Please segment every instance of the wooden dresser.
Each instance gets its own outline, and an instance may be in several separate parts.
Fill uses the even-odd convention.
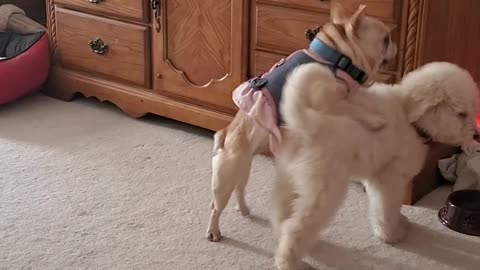
[[[297,49],[308,46],[305,30],[322,24],[329,19],[329,1],[323,0],[47,0],[47,15],[54,60],[54,64],[46,93],[63,100],[71,100],[78,92],[88,97],[93,96],[102,101],[110,101],[131,116],[140,117],[147,113],[153,113],[216,131],[227,125],[237,109],[231,100],[231,92],[241,82],[268,69],[282,57]],[[397,42],[399,50],[398,57],[380,73],[378,80],[393,82],[418,65],[421,29],[425,0],[341,0],[344,4],[354,10],[361,4],[367,4],[367,14],[378,17],[393,29],[393,39]]]
[[[236,110],[231,98],[231,91],[241,82],[264,71],[279,59],[293,51],[308,45],[304,30],[323,24],[329,17],[329,1],[315,0],[113,0],[47,0],[48,20],[55,62],[47,93],[62,100],[71,100],[76,92],[112,102],[130,115],[138,117],[150,112],[213,130],[219,129],[228,124]],[[419,1],[397,0],[343,0],[345,4],[354,10],[361,3],[367,4],[367,13],[380,18],[394,29],[394,39],[399,45],[399,54],[397,60],[381,73],[380,80],[393,82],[406,70],[410,70],[414,66],[415,26],[408,27],[408,17]]]

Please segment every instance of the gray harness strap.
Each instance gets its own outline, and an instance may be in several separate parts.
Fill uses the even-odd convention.
[[[279,106],[282,96],[283,88],[290,72],[294,70],[297,67],[304,64],[315,62],[322,64],[330,68],[334,73],[336,69],[333,65],[329,65],[325,63],[321,63],[317,61],[308,55],[303,51],[303,50],[299,50],[290,55],[287,59],[283,59],[276,64],[274,66],[271,72],[262,74],[261,76],[254,78],[249,81],[251,89],[259,90],[266,89],[271,95],[274,101],[275,105],[275,109],[277,113],[278,117],[278,125],[282,124],[283,120],[279,110]]]

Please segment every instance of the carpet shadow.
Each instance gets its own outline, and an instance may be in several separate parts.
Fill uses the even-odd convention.
[[[455,269],[472,270],[478,270],[480,265],[480,258],[479,254],[480,246],[480,242],[475,242],[460,238],[463,234],[456,237],[432,230],[425,226],[418,224],[411,224],[411,228],[409,230],[409,235],[405,242],[398,244],[397,247],[406,251],[420,255],[450,266]]]
[[[268,228],[270,227],[270,221],[267,219],[263,217],[251,214],[252,215],[247,216],[248,219],[254,223],[263,227]]]
[[[267,258],[273,258],[273,253],[262,248],[257,247],[247,243],[227,237],[222,237],[222,240],[218,244],[230,246],[244,250],[249,252],[254,253]]]
[[[413,268],[407,265],[397,262],[395,262],[388,258],[384,258],[376,256],[366,251],[360,249],[350,248],[324,241],[320,241],[310,252],[309,254],[312,259],[318,263],[334,269],[351,270],[353,269],[358,270],[371,270],[373,264],[376,269],[387,269],[391,270],[395,269],[410,270],[415,270],[418,268]]]
[[[214,132],[206,129],[178,121],[161,116],[149,113],[144,116],[138,119],[141,121],[158,126],[177,130],[185,132],[194,134],[209,139],[213,139]]]
[[[117,131],[122,128],[122,123],[116,122],[112,122],[107,118],[93,118],[88,122],[83,114],[82,125],[77,125],[78,113],[82,111],[88,111],[88,115],[109,113],[129,117],[111,103],[107,102],[103,102],[104,104],[93,98],[84,98],[72,101],[68,105],[72,110],[64,110],[67,103],[39,94],[18,101],[7,106],[0,111],[6,122],[0,121],[2,128],[0,135],[3,138],[9,138],[15,141],[19,141],[33,143],[37,145],[42,145],[60,147],[77,142],[81,142],[91,134],[99,133],[99,132],[108,134]],[[44,108],[49,106],[49,110]],[[81,106],[81,111],[77,110]]]
[[[15,118],[19,121],[9,121],[5,123],[2,122],[2,130],[0,136],[13,139],[19,141],[30,142],[38,145],[59,146],[76,142],[80,142],[89,134],[99,133],[99,132],[108,134],[112,132],[125,132],[123,122],[115,121],[109,121],[109,117],[94,118],[96,112],[102,115],[109,113],[117,118],[121,117],[143,122],[154,126],[172,129],[194,134],[200,137],[212,139],[214,132],[204,129],[163,117],[149,114],[139,118],[134,118],[129,116],[118,107],[108,101],[100,101],[93,97],[86,97],[79,95],[70,102],[67,107],[72,107],[72,110],[63,110],[67,103],[39,94],[35,94],[21,99],[13,103],[7,104],[0,109],[2,116],[11,119]],[[77,125],[78,113],[84,111],[93,117],[91,121],[82,120],[82,126]],[[40,127],[47,129],[52,129],[50,133],[39,134],[35,131]],[[46,106],[57,109],[45,110]],[[64,121],[62,125],[58,125],[58,121]],[[85,118],[85,115],[80,116]]]
[[[448,196],[451,194],[453,185],[451,183],[447,182],[443,182],[442,185],[428,194],[414,205],[418,207],[429,209],[436,211],[439,211],[442,207],[446,205],[446,201]]]

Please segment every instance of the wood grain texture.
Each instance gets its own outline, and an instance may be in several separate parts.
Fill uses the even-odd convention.
[[[289,54],[296,50],[307,47],[309,42],[305,37],[305,30],[313,27],[320,26],[329,21],[329,15],[315,12],[309,12],[275,6],[258,4],[255,12],[256,24],[256,48],[262,49],[278,53]]]
[[[406,41],[404,59],[403,75],[415,69],[418,65],[419,43],[419,36],[421,33],[420,28],[422,24],[422,9],[424,4],[424,0],[409,0],[408,5],[408,11],[406,35]]]
[[[254,53],[253,64],[253,68],[251,74],[250,72],[250,77],[254,77],[259,75],[271,69],[272,66],[283,58],[287,57],[287,55],[255,50]]]
[[[305,30],[316,26],[320,26],[330,19],[328,14],[313,12],[306,12],[288,8],[258,4],[255,10],[255,19],[253,23],[256,27],[255,31],[254,42],[252,50],[270,51],[275,53],[287,55],[299,49],[308,47],[309,43],[304,34]],[[387,25],[392,29],[392,39],[395,44],[399,44],[401,37],[401,28],[396,23]],[[388,65],[381,68],[385,71],[398,72],[398,59],[400,55],[399,53],[396,58],[391,60]]]
[[[363,4],[367,5],[366,14],[368,15],[377,17],[389,22],[397,22],[401,13],[399,9],[402,0],[337,0],[348,10],[353,12],[357,9],[359,5]],[[292,7],[308,11],[319,11],[328,13],[330,9],[330,3],[334,0],[258,0],[255,2],[273,5],[279,5],[287,7]]]
[[[56,50],[57,46],[56,33],[56,24],[55,9],[55,5],[54,0],[45,0],[46,12],[47,18],[47,25],[49,36],[50,42],[50,46],[52,58],[52,64],[56,66]]]
[[[79,8],[98,14],[103,14],[114,15],[126,18],[129,18],[141,21],[146,21],[149,17],[147,16],[148,10],[148,0],[104,0],[97,4],[93,4],[86,0],[55,0],[55,3],[61,5],[66,5],[72,8]]]
[[[231,92],[239,84],[246,79],[246,65],[247,27],[248,23],[245,19],[248,9],[247,1],[225,0],[163,0],[162,5],[161,33],[155,33],[155,60],[156,88],[159,93],[163,93],[206,106],[212,106],[230,112],[234,111],[235,107],[231,99]]]
[[[167,24],[164,26],[168,36],[166,56],[171,67],[179,72],[183,72],[186,80],[191,84],[200,87],[208,84],[214,81],[221,81],[228,74],[231,64],[230,60],[232,27],[231,23],[232,11],[231,13],[232,4],[231,0],[203,0],[199,1],[193,0],[174,0],[169,2],[166,7]],[[169,21],[168,18],[176,18]]]
[[[44,91],[47,95],[66,101],[72,100],[79,93],[87,97],[95,97],[101,101],[108,101],[114,104],[127,114],[133,117],[141,117],[148,113],[152,113],[208,129],[214,131],[224,128],[234,118],[230,115],[213,111],[206,108],[184,103],[149,92],[147,88],[133,87],[97,78],[92,77],[88,75],[59,68],[53,68],[51,74],[48,84]]]
[[[480,41],[480,1],[474,0],[463,0],[459,1],[453,0],[431,0],[426,2],[423,23],[424,33],[421,37],[420,44],[423,45],[419,48],[418,61],[418,65],[434,61],[447,61],[455,63],[468,70],[473,76],[477,83],[480,83],[480,66],[478,62],[480,58],[480,53],[479,49]]]
[[[150,33],[148,27],[140,26],[116,21],[65,9],[57,8],[55,14],[57,26],[57,60],[59,64],[66,68],[88,72],[93,76],[103,76],[110,79],[139,85],[145,87],[150,87],[151,83],[150,61]],[[108,46],[108,51],[103,55],[94,54],[89,45],[89,41],[97,38],[103,40]]]

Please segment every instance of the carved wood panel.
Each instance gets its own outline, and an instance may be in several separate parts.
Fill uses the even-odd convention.
[[[212,80],[220,80],[228,74],[230,65],[229,53],[231,49],[230,43],[231,29],[231,0],[172,0],[166,7],[166,14],[168,22],[166,26],[167,43],[166,54],[171,66],[177,70],[184,72],[187,80],[193,85],[200,86],[207,84]]]
[[[422,32],[425,13],[425,3],[429,0],[408,0],[408,9],[404,12],[407,12],[406,33],[406,38],[405,51],[403,65],[403,75],[417,68],[419,64],[419,59],[421,55],[422,42],[425,36]]]
[[[155,69],[157,74],[156,87],[159,91],[165,92],[188,99],[193,102],[201,104],[205,103],[229,108],[233,108],[231,101],[231,92],[246,76],[246,52],[245,47],[247,43],[245,39],[246,33],[246,25],[248,17],[244,15],[246,11],[246,1],[230,0],[163,0],[161,4],[162,16],[160,33],[156,35],[157,60]]]

